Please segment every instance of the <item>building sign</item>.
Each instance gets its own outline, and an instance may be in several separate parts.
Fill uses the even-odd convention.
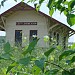
[[[37,22],[16,22],[16,25],[37,25]]]

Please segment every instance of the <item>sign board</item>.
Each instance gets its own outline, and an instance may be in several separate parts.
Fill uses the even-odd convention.
[[[37,22],[16,22],[16,25],[37,25]]]

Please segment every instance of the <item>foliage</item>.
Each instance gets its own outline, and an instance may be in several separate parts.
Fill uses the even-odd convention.
[[[0,49],[1,49],[5,42],[5,36],[0,36]]]
[[[0,69],[0,75],[8,75],[12,74],[17,75],[75,75],[75,67],[74,69],[75,64],[74,66],[75,60],[75,48],[74,46],[72,47],[71,46],[69,50],[64,50],[59,46],[55,47],[57,46],[51,45],[50,48],[40,48],[36,46],[38,45],[36,45],[39,40],[40,39],[37,39],[33,41],[26,47],[26,45],[24,48],[18,47],[20,48],[16,47],[11,47],[11,45],[7,42],[4,46],[3,51],[0,55],[0,66],[3,66],[1,67],[0,67],[1,71]],[[72,50],[70,49],[72,48]]]
[[[52,15],[54,12],[55,11],[58,9],[60,12],[61,14],[63,11],[64,14],[67,18],[67,23],[71,26],[73,26],[75,23],[75,0],[37,0],[39,1],[35,0],[28,0],[28,2],[32,2],[37,3],[36,6],[36,10],[39,10],[41,6],[43,3],[44,2],[48,1],[47,2],[47,7],[49,8],[49,12],[51,16],[52,16]],[[4,6],[4,3],[8,0],[2,0],[1,2],[1,6]],[[19,0],[13,0],[17,2]],[[21,1],[24,2],[24,0]]]

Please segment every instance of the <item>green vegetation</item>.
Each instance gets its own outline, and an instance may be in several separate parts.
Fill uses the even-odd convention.
[[[39,40],[39,39],[32,41],[31,43],[23,48],[19,47],[11,47],[9,43],[7,42],[4,46],[3,51],[2,49],[2,53],[0,53],[0,75],[8,75],[12,74],[15,75],[75,75],[75,54],[74,56],[75,52],[75,44],[74,44],[67,49],[68,50],[63,50],[62,47],[58,46],[51,45],[49,48],[40,48],[36,46],[38,45],[36,45]]]
[[[2,48],[2,47],[5,42],[5,36],[0,36],[0,48]]]

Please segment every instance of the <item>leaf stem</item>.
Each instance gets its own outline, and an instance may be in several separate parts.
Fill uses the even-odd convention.
[[[60,68],[65,71],[67,71],[67,70],[63,68],[59,65],[58,64],[46,61],[46,62],[56,66]]]

